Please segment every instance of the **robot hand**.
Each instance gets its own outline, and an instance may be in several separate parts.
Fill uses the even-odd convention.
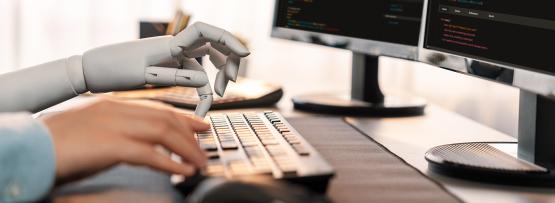
[[[208,78],[203,68],[194,58],[209,55],[211,61],[219,71],[216,77],[214,89],[218,95],[223,96],[229,80],[236,81],[240,59],[249,55],[249,51],[235,38],[228,31],[203,23],[197,22],[176,35],[151,38],[106,46],[93,49],[86,52],[82,57],[83,72],[86,88],[92,92],[100,92],[120,90],[127,90],[141,87],[147,84],[166,86],[179,86],[196,87],[200,100],[194,114],[203,118],[212,104],[212,92]],[[180,68],[164,67],[160,64],[167,64],[172,62],[179,62]]]
[[[172,50],[172,55],[178,55],[180,63],[183,68],[200,71],[204,71],[194,58],[200,57],[208,55],[210,60],[219,71],[216,76],[214,89],[218,95],[223,96],[229,80],[235,82],[237,78],[240,61],[240,57],[244,57],[250,54],[248,50],[235,38],[228,32],[219,28],[203,23],[196,23],[174,37],[171,42]],[[207,84],[197,89],[200,101],[195,110],[195,114],[200,117],[204,117],[210,107],[213,100],[210,84],[206,83]]]

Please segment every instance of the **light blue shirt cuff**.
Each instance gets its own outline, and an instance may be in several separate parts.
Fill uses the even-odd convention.
[[[54,183],[55,175],[55,154],[51,137],[46,127],[40,121],[33,119],[28,113],[17,113],[13,114],[0,114],[0,202],[29,202],[38,200],[47,194]]]

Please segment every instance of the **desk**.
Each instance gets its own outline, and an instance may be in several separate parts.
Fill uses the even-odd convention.
[[[514,139],[506,135],[436,106],[430,105],[425,116],[402,118],[346,118],[348,122],[388,149],[418,170],[439,182],[451,192],[461,199],[468,202],[555,202],[555,190],[511,187],[483,184],[453,179],[435,175],[427,171],[427,164],[423,157],[424,152],[434,146],[448,143],[472,141],[514,141]],[[101,183],[110,187],[92,189],[94,193],[80,194],[74,188],[98,183],[98,179],[94,178],[66,186],[62,191],[67,195],[55,200],[55,202],[74,202],[101,201],[106,202],[113,199],[137,202],[178,202],[182,200],[178,193],[172,190],[168,177],[143,168],[121,166],[99,175],[102,176],[116,176],[120,174],[133,175],[132,173],[141,174],[143,181],[135,180],[113,180],[115,183]],[[279,108],[265,109],[243,109],[237,111],[257,111],[270,110],[279,111],[287,117],[295,117],[312,116],[309,114],[295,111],[283,103],[289,101],[283,101]],[[343,199],[332,196],[331,198],[339,202],[349,202]],[[132,181],[131,186],[121,182]],[[342,171],[338,171],[339,176]]]
[[[404,160],[411,165],[430,177],[442,183],[447,189],[466,202],[494,202],[513,203],[536,202],[555,202],[555,189],[544,189],[521,187],[502,186],[490,184],[484,184],[445,177],[434,174],[427,170],[427,163],[424,158],[424,153],[429,149],[438,145],[453,143],[489,141],[514,142],[516,139],[456,114],[445,110],[431,104],[426,111],[426,115],[421,117],[395,118],[386,118],[382,119],[370,118],[347,118],[347,122],[354,126]]]

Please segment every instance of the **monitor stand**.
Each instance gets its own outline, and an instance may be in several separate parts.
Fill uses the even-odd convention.
[[[555,101],[532,93],[521,90],[520,96],[518,130],[518,143],[501,143],[497,142],[465,143],[445,145],[432,148],[425,155],[429,163],[429,169],[437,173],[465,179],[509,185],[514,185],[548,187],[555,187]]]
[[[384,96],[380,88],[378,79],[379,57],[356,53],[353,54],[351,98],[339,95],[330,94],[326,95],[318,94],[297,96],[292,99],[294,104],[295,109],[313,112],[321,113],[345,115],[368,116],[380,116],[384,117],[399,116],[413,116],[422,115],[427,102],[420,98],[393,96]]]

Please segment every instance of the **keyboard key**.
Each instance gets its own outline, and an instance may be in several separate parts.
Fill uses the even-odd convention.
[[[271,134],[263,134],[261,133],[257,135],[258,138],[263,139],[272,139],[275,137]]]
[[[266,161],[264,162],[253,164],[252,171],[253,169],[253,173],[267,175],[271,175],[273,171],[271,165],[267,162],[269,161]]]
[[[290,139],[292,140],[287,140],[287,141],[290,145],[301,144],[301,141],[297,139]]]
[[[274,156],[273,158],[278,165],[295,165],[295,161],[288,156],[286,155],[282,155],[278,156]]]
[[[254,136],[254,134],[252,132],[248,131],[244,130],[246,131],[238,131],[235,133],[239,136],[243,135]]]
[[[258,146],[258,142],[256,141],[246,141],[241,143],[243,147],[244,146],[245,147]]]
[[[256,138],[250,137],[246,137],[244,138],[240,138],[241,143],[245,144],[246,143],[253,143],[258,144],[258,140]]]
[[[291,131],[287,128],[278,128],[278,130],[280,133],[284,133],[289,132]]]
[[[296,168],[294,165],[278,165],[279,168],[282,172],[285,177],[296,176],[297,169]]]
[[[244,147],[245,151],[249,153],[252,152],[256,152],[260,153],[264,151],[264,148],[260,146],[254,146],[250,147]]]
[[[206,167],[205,170],[205,175],[212,176],[223,176],[224,174],[224,170],[225,170],[224,166],[220,163],[213,162],[211,163],[209,162]]]
[[[234,138],[235,136],[234,134],[230,133],[224,133],[226,134],[221,134],[217,136],[219,140],[220,139],[221,141],[221,139]]]
[[[232,134],[233,130],[229,129],[217,129],[216,132],[218,135],[223,134]]]
[[[224,150],[227,150],[238,149],[237,143],[234,141],[224,141],[226,142],[221,142],[221,145]]]
[[[283,136],[286,140],[290,140],[291,138],[291,140],[298,139],[298,137],[294,135],[283,135]]]
[[[207,152],[206,154],[206,158],[209,159],[219,159],[220,157],[219,158],[219,153],[216,151],[210,151],[212,152]]]
[[[273,145],[269,146],[266,146],[266,148],[271,156],[275,157],[278,156],[286,155],[286,151],[284,150],[283,149],[283,148],[278,145]]]
[[[216,144],[215,143],[213,144],[201,143],[200,146],[200,148],[206,151],[217,151],[217,149],[218,149]]]
[[[267,157],[261,156],[253,156],[255,157],[250,157],[249,159],[253,165],[269,164],[268,163],[268,162],[266,158]],[[262,153],[261,154],[262,156]]]
[[[295,151],[300,155],[303,156],[307,156],[309,155],[309,151],[307,150],[306,149],[303,145],[297,144],[293,144],[292,146]]]
[[[262,139],[261,141],[263,145],[275,145],[280,144],[276,141],[278,140],[276,140],[272,138],[273,139]]]
[[[239,160],[235,161],[233,161],[228,164],[229,168],[232,175],[237,176],[248,175],[252,173],[252,169],[247,161]]]
[[[299,139],[295,137],[291,137],[289,138],[285,138],[288,143],[294,145],[301,144],[301,143],[300,139]]]

